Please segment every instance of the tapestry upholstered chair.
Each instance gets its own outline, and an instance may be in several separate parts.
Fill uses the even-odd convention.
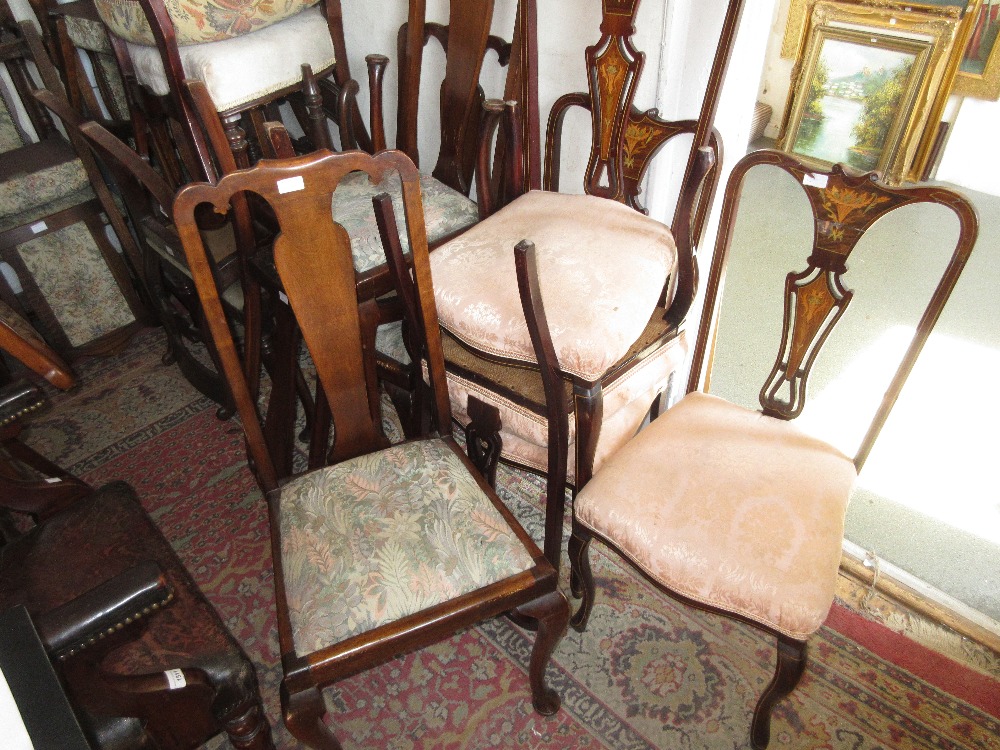
[[[596,596],[587,552],[592,536],[608,543],[657,585],[685,603],[744,621],[777,638],[777,671],[757,703],[750,731],[753,748],[767,747],[773,704],[793,690],[805,668],[807,638],[823,624],[833,601],[841,555],[845,513],[855,480],[970,254],[978,232],[978,219],[969,201],[945,188],[919,186],[894,189],[880,184],[873,174],[848,173],[838,164],[828,172],[810,169],[784,153],[758,150],[737,163],[726,190],[720,232],[708,282],[705,312],[699,331],[687,394],[611,457],[575,498],[570,552],[572,589],[583,600],[572,625],[584,629]],[[862,277],[878,268],[887,268],[868,289],[896,285],[920,318],[899,364],[853,458],[792,424],[806,405],[806,385],[821,350],[856,294],[843,283],[855,275],[846,264],[867,230],[887,213],[919,203],[938,204],[944,221],[956,216],[957,241],[936,288],[923,287],[931,297],[925,309],[910,262],[913,256],[904,239],[866,246],[868,262],[856,266]],[[784,300],[777,357],[759,395],[759,412],[698,390],[706,357],[711,359],[724,277],[747,175],[753,168],[782,170],[803,188],[815,224],[798,267],[786,275],[783,289],[754,287],[754,294]],[[845,344],[844,328],[838,328],[842,353],[853,354],[857,347]],[[878,262],[871,260],[873,250],[894,254]],[[745,309],[767,310],[763,299]],[[870,371],[866,377],[881,390]],[[753,241],[769,248],[766,238]]]
[[[140,246],[143,259],[143,280],[154,309],[167,334],[168,350],[164,357],[164,363],[176,362],[182,373],[198,390],[224,407],[230,408],[231,404],[204,321],[199,302],[176,230],[172,222],[174,192],[162,174],[153,169],[140,155],[97,122],[85,119],[63,99],[49,91],[35,91],[35,97],[50,110],[90,153],[119,195]],[[260,296],[257,286],[248,285],[245,294],[239,245],[254,243],[246,211],[242,211],[244,222],[222,222],[205,231],[227,310],[242,326],[252,340],[259,340],[261,323]],[[203,119],[205,131],[218,156],[222,171],[236,171],[234,157],[226,146],[226,139],[200,82],[190,82],[191,107],[197,113],[211,115]]]
[[[321,153],[278,162],[262,161],[252,169],[225,176],[216,186],[193,184],[179,192],[173,212],[245,431],[251,465],[269,503],[283,680],[280,697],[287,726],[296,738],[314,748],[340,748],[323,720],[326,710],[320,689],[341,678],[436,641],[482,620],[511,610],[537,621],[537,633],[528,671],[534,709],[546,715],[558,710],[559,697],[545,686],[544,668],[564,630],[568,610],[552,567],[450,436],[450,416],[419,194],[419,171],[404,154],[387,150],[374,156],[355,151],[339,154]],[[333,443],[324,449],[327,465],[278,482],[258,408],[232,336],[193,215],[203,202],[221,212],[240,191],[253,191],[270,205],[282,230],[274,245],[274,259],[288,305],[317,371],[317,378],[333,417]],[[394,171],[402,187],[401,225],[412,255],[412,276],[405,266],[391,199],[382,195],[374,202],[401,295],[423,342],[420,353],[429,364],[433,411],[442,433],[391,445],[383,431],[373,343],[378,301],[357,295],[350,237],[330,214],[331,195],[346,176],[359,170],[380,184]],[[276,379],[273,390],[290,387]]]
[[[0,57],[13,82],[9,100],[0,101],[0,257],[4,264],[0,295],[7,304],[26,317],[61,355],[70,359],[85,354],[97,354],[121,347],[148,316],[128,266],[135,268],[139,256],[128,230],[93,164],[57,131],[45,110],[31,96],[31,90],[43,86],[61,92],[61,83],[30,20],[14,24],[5,3],[0,9]],[[125,253],[121,255],[110,242],[105,229],[110,221]],[[20,108],[29,117],[23,122],[17,113]]]
[[[549,475],[544,552],[553,565],[560,565],[566,475],[574,486],[582,486],[603,461],[635,433],[677,369],[686,360],[687,348],[682,323],[695,294],[695,252],[716,185],[719,144],[712,125],[719,92],[742,8],[741,0],[730,2],[699,120],[669,122],[634,107],[633,98],[645,57],[631,46],[637,4],[605,1],[601,40],[585,52],[590,92],[564,95],[554,105],[549,117],[544,191],[527,192],[461,236],[437,248],[431,255],[453,411],[462,426],[472,421],[465,407],[470,394],[500,410],[502,455],[506,461]],[[572,415],[566,445],[549,445],[550,420],[537,365],[521,312],[510,256],[511,247],[526,238],[537,247],[539,274]],[[695,144],[672,228],[645,216],[638,202],[639,189],[650,160],[671,137],[695,133]],[[573,105],[590,111],[594,137],[582,196],[557,193],[560,140],[565,112]]]

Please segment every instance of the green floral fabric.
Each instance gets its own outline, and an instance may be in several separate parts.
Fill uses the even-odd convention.
[[[250,3],[200,0],[189,2],[182,0],[163,0],[173,24],[178,45],[189,45],[228,39],[270,26],[315,5],[319,0],[262,0]],[[139,2],[135,0],[94,0],[97,10],[102,19],[117,36],[127,41],[146,46],[155,46],[155,41]]]
[[[445,440],[433,439],[403,444],[303,475],[280,489],[282,566],[296,649],[299,654],[313,652],[527,570],[534,564],[529,554]]]
[[[18,246],[17,250],[73,346],[80,346],[134,321],[134,317],[91,234],[82,221],[59,230],[46,234]]]
[[[408,252],[408,242],[405,236],[401,187],[398,175],[394,173],[381,184],[372,184],[366,174],[359,172],[348,176],[338,187],[333,197],[332,210],[334,219],[345,228],[352,240],[352,252],[356,270],[362,272],[386,263],[386,259],[378,231],[371,198],[385,191],[391,195],[394,209],[401,232],[403,252]],[[428,175],[421,174],[421,187],[428,241],[432,242],[478,222],[478,208],[472,200]]]
[[[12,228],[29,224],[95,198],[95,195],[89,183],[86,186],[75,192],[57,199],[52,202],[32,207],[25,211],[15,214],[7,214],[0,210],[0,233]]]
[[[0,213],[6,215],[23,213],[36,206],[52,202],[71,193],[79,191],[90,184],[80,159],[72,159],[41,170],[28,173],[14,169],[3,169],[4,174],[0,181]],[[4,162],[0,159],[0,166],[4,166]]]
[[[113,51],[107,36],[107,27],[99,21],[67,15],[65,19],[66,31],[69,38],[75,46],[82,49],[112,55]]]
[[[0,153],[5,153],[23,145],[23,141],[10,113],[5,101],[0,96]]]

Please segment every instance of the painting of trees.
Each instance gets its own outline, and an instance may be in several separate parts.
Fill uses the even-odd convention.
[[[882,69],[871,74],[865,81],[863,108],[859,118],[852,131],[855,141],[855,148],[861,152],[877,156],[884,146],[886,138],[896,115],[900,101],[906,89],[906,85],[912,65],[912,59],[901,60],[893,69]]]

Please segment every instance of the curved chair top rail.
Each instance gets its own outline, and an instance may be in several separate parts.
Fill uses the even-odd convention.
[[[849,257],[866,231],[885,215],[906,205],[931,202],[952,210],[959,222],[958,238],[945,271],[920,318],[913,337],[853,461],[860,471],[914,364],[966,264],[978,236],[978,217],[972,204],[963,196],[940,186],[892,187],[882,184],[875,173],[859,173],[835,164],[829,171],[814,169],[783,152],[764,150],[749,154],[734,166],[725,193],[719,234],[707,284],[705,306],[693,356],[688,391],[699,389],[721,308],[721,296],[741,194],[748,171],[764,164],[784,170],[796,180],[806,194],[813,213],[814,229],[813,240],[804,270],[787,274],[784,292],[785,308],[779,352],[759,396],[763,413],[782,419],[794,419],[805,406],[807,379],[821,349],[854,295],[843,283]]]

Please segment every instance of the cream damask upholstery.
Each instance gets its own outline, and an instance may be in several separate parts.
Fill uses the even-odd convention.
[[[280,488],[282,569],[297,653],[309,653],[528,570],[534,565],[533,559],[448,444],[439,439],[404,443],[300,476]]]
[[[179,52],[186,77],[203,81],[218,112],[224,112],[239,107],[278,91],[297,85],[302,79],[302,64],[309,64],[317,74],[332,67],[335,61],[334,49],[327,22],[319,8],[313,7],[285,19],[281,22],[231,38],[180,47]],[[128,50],[139,82],[158,96],[169,94],[170,87],[159,52],[155,46],[128,42]]]
[[[535,362],[535,358],[521,306],[511,255],[514,245],[529,238],[538,249],[539,281],[560,369],[589,381],[597,380],[625,355],[644,330],[678,256],[670,229],[624,205],[598,197],[531,191],[430,255],[440,324],[451,334],[479,351],[513,360]],[[628,263],[623,263],[615,249],[629,247]]]
[[[183,46],[225,40],[266,28],[315,5],[319,0],[284,0],[278,2],[230,3],[201,0],[196,3],[177,0],[164,0],[164,4],[173,22],[178,45]],[[98,13],[112,31],[121,38],[136,44],[151,46],[156,43],[138,0],[94,0]]]
[[[618,549],[650,577],[674,592],[766,625],[795,639],[805,639],[822,625],[832,604],[840,560],[845,510],[857,475],[853,460],[821,440],[805,435],[793,423],[766,416],[702,392],[692,392],[654,421],[608,462],[580,492],[574,503],[576,521],[616,543]]]

